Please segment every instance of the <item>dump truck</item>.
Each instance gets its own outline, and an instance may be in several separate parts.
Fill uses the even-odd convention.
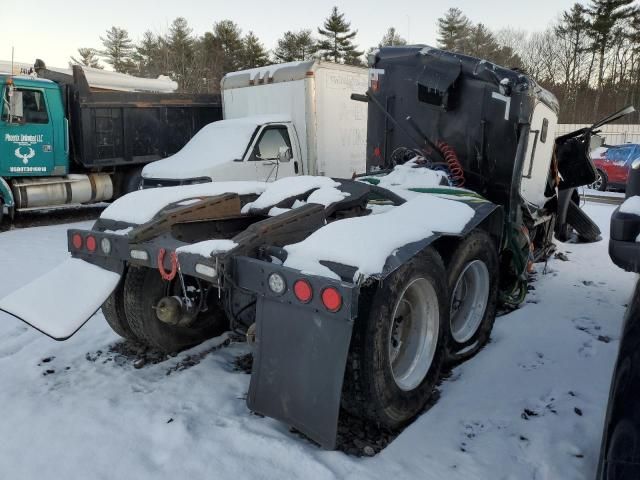
[[[367,106],[350,101],[351,94],[366,91],[368,76],[368,69],[318,60],[311,60],[273,65],[226,74],[221,81],[224,120],[208,126],[178,153],[166,159],[149,164],[142,171],[143,187],[173,186],[214,181],[243,180],[273,181],[283,177],[301,175],[319,175],[343,178],[348,178],[366,171],[366,159]]]
[[[108,201],[138,188],[142,165],[176,153],[203,126],[223,118],[220,95],[122,91],[130,83],[144,87],[150,82],[125,75],[115,74],[116,90],[105,90],[109,82],[114,83],[113,75],[105,80],[105,75],[93,74],[102,88],[91,87],[81,66],[72,66],[72,75],[47,69],[42,61],[37,61],[32,75],[0,74],[0,224],[5,213],[11,218],[18,212],[70,204],[81,204]],[[151,89],[158,82],[151,80]]]
[[[253,349],[253,364],[247,401],[248,409],[284,421],[323,447],[335,448],[340,409],[389,429],[401,428],[421,413],[433,395],[444,365],[468,360],[488,342],[499,305],[516,306],[525,299],[532,261],[544,259],[553,251],[554,229],[576,186],[593,182],[595,171],[588,154],[596,130],[587,128],[554,140],[559,107],[555,98],[527,75],[479,59],[427,47],[383,47],[371,56],[367,91],[352,97],[367,104],[367,173],[351,179],[296,175],[272,182],[248,181],[211,182],[136,191],[111,204],[91,229],[68,230],[69,259],[58,268],[0,300],[0,309],[60,341],[71,336],[100,308],[112,329],[123,337],[165,351],[181,350],[227,330],[244,333]],[[72,299],[58,278],[77,278]],[[582,232],[583,223],[562,223]]]

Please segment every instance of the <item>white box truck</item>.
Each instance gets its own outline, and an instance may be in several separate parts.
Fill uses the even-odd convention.
[[[323,175],[348,179],[356,173],[364,173],[366,161],[367,104],[351,100],[351,93],[364,93],[368,87],[368,69],[315,60],[303,62],[294,62],[229,73],[222,79],[223,120],[207,125],[181,150],[172,156],[145,166],[142,174],[144,187],[167,186],[212,181],[245,180],[270,181],[287,176],[302,175]]]

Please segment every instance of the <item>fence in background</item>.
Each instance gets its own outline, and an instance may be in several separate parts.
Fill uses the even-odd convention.
[[[611,145],[618,145],[628,143],[640,143],[640,124],[614,124],[602,126],[600,134],[604,136],[606,144]],[[557,137],[579,129],[590,126],[585,124],[558,124]]]

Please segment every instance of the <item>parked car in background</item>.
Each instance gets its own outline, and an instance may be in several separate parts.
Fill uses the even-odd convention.
[[[619,190],[624,191],[626,188],[631,164],[634,160],[640,158],[640,144],[623,144],[625,145],[611,146],[605,149],[598,149],[592,154],[592,158],[597,169],[597,179],[591,186],[593,189],[602,191],[609,190]]]

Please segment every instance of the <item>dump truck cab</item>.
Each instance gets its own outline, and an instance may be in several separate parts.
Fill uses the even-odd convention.
[[[141,166],[176,152],[203,126],[221,118],[222,109],[219,95],[173,93],[178,84],[160,79],[147,79],[75,65],[70,69],[50,69],[39,59],[26,75],[0,74],[0,213],[10,213],[75,204],[83,204],[108,201],[139,187]]]
[[[52,175],[64,175],[68,174],[69,158],[69,149],[68,126],[65,116],[61,93],[57,84],[49,80],[23,76],[0,75],[0,93],[2,100],[0,123],[0,176],[6,179],[14,177],[36,177]],[[13,196],[6,181],[0,182],[0,198],[6,206],[13,206]]]

